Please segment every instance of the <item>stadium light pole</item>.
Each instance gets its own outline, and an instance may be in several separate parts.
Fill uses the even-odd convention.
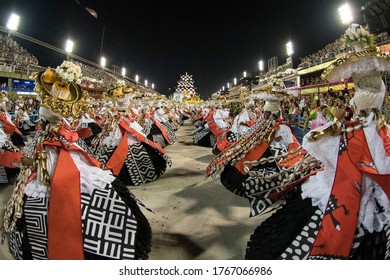
[[[293,52],[293,45],[291,41],[290,40],[287,44],[286,42],[286,46],[287,56],[290,56],[288,57],[292,56]]]
[[[293,45],[291,41],[290,41],[286,43],[286,50],[288,58],[287,57],[286,64],[287,64],[291,66],[292,67],[293,67],[293,63],[292,56],[294,52],[293,47]]]
[[[100,65],[101,65],[103,69],[104,69],[106,65],[106,61],[105,57],[101,57]]]
[[[259,71],[262,73],[264,70],[264,64],[263,60],[260,60],[258,64],[259,64]]]
[[[11,13],[11,14],[7,22],[6,28],[7,27],[9,29],[8,36],[11,36],[11,33],[17,31],[20,23],[20,16],[14,13]]]
[[[341,6],[340,6],[338,10],[339,14],[342,24],[346,25],[350,24],[353,20],[352,11],[350,5],[347,3],[346,3]]]
[[[67,39],[65,47],[65,50],[67,54],[67,60],[69,60],[72,52],[73,52],[74,42],[72,40],[68,39]]]

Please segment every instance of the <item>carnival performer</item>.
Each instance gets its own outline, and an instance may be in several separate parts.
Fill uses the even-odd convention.
[[[258,119],[256,123],[251,126],[229,149],[215,157],[206,169],[207,176],[215,175],[218,170],[223,169],[221,176],[221,181],[224,186],[235,194],[248,198],[251,206],[250,216],[254,216],[261,213],[286,193],[292,182],[298,180],[292,176],[293,171],[283,172],[281,171],[290,168],[302,160],[305,154],[300,151],[300,144],[295,138],[290,129],[280,118],[280,100],[286,95],[279,83],[270,80],[270,83],[256,98],[267,100],[264,107],[265,115],[265,119]],[[252,174],[259,174],[270,177],[271,180],[260,180],[252,176]],[[287,178],[291,178],[291,182],[286,185]],[[246,161],[253,164],[245,165]]]
[[[176,127],[171,123],[172,121],[170,115],[169,116],[170,111],[168,105],[166,101],[159,101],[155,103],[154,111],[151,115],[152,120],[153,118],[154,124],[152,125],[151,136],[156,135],[162,135],[165,141],[165,146],[171,145],[177,141],[176,135],[174,131]],[[151,137],[148,135],[149,139]]]
[[[27,135],[35,131],[35,127],[36,125],[31,121],[26,109],[24,105],[23,106],[21,105],[16,113],[15,119],[14,122],[15,126],[20,130],[23,135]]]
[[[222,138],[222,140],[225,139],[226,133],[230,126],[227,120],[229,116],[229,110],[221,108],[223,107],[221,102],[213,102],[209,104],[210,108],[205,108],[203,114],[204,121],[203,123],[203,127],[199,127],[198,129],[193,132],[194,137],[193,138],[195,144],[202,144],[202,146],[207,146],[209,138],[212,149],[213,147],[212,151],[215,155],[219,153],[218,149],[216,145],[218,137]],[[200,141],[205,139],[207,141]]]
[[[191,119],[191,123],[196,127],[194,128],[198,128],[202,125],[205,116],[203,114],[205,106],[206,105],[200,105],[202,106],[197,106],[194,108],[194,112]]]
[[[91,98],[87,98],[87,111],[82,114],[80,118],[79,118],[74,122],[73,127],[75,127],[75,129],[80,138],[83,139],[87,146],[90,147],[92,146],[92,141],[96,138],[98,134],[102,132],[102,127],[98,124],[96,119],[92,116],[95,116],[95,111],[93,107],[97,102]]]
[[[226,105],[219,101],[216,105],[214,114],[212,114],[213,120],[208,122],[211,132],[215,135],[216,139],[215,145],[213,146],[212,153],[216,155],[225,150],[236,140],[233,136],[229,131],[231,127],[233,121],[230,115],[230,109]]]
[[[0,127],[4,132],[10,136],[11,141],[13,145],[19,148],[24,147],[25,143],[23,139],[21,131],[16,127],[9,113],[8,114],[7,105],[8,99],[6,95],[5,91],[2,91],[0,103]]]
[[[254,113],[255,103],[251,98],[247,98],[245,102],[244,107],[234,118],[232,122],[232,125],[216,138],[216,142],[215,147],[213,151],[214,154],[218,154],[222,152],[222,153],[228,150],[231,146],[235,144],[240,137],[244,137],[245,133],[249,130],[251,126],[255,124],[257,121],[256,115]],[[233,107],[228,111],[232,110],[233,112]]]
[[[147,113],[144,112],[143,119],[147,119],[152,121],[151,126],[148,130],[147,138],[152,141],[160,144],[163,148],[174,143],[177,139],[174,130],[169,123],[169,119],[167,115],[162,101],[156,101],[153,108],[150,107],[150,111]],[[147,116],[145,117],[145,113]]]
[[[205,105],[207,106],[204,106],[199,114],[199,116],[195,116],[194,120],[195,120],[194,124],[196,128],[192,133],[193,137],[193,140],[194,144],[205,147],[214,147],[216,141],[216,137],[215,136],[211,131],[208,123],[206,119],[209,115],[214,113],[215,110],[209,107],[209,105]]]
[[[182,125],[184,124],[184,121],[189,120],[192,116],[192,114],[190,110],[190,106],[187,104],[181,106],[177,106],[177,111],[180,116],[180,119],[179,124]]]
[[[95,140],[94,146],[94,153],[97,159],[106,165],[117,176],[127,185],[136,186],[154,181],[160,177],[166,171],[167,165],[171,165],[171,160],[159,143],[156,143],[147,138],[143,131],[142,126],[129,114],[130,96],[133,89],[124,83],[116,85],[106,93],[105,98],[111,98],[115,104],[118,111],[103,128],[103,130]]]
[[[245,106],[241,112],[235,116],[232,126],[230,130],[233,134],[234,133],[239,137],[247,133],[251,126],[255,124],[257,120],[257,118],[254,112],[255,107],[255,103],[253,99],[252,98],[248,98],[245,102]]]
[[[181,115],[177,108],[175,107],[171,107],[169,111],[169,115],[171,124],[174,126],[174,130],[177,131],[178,129],[182,124]]]
[[[20,169],[19,168],[20,164],[21,152],[17,147],[13,145],[8,134],[6,134],[0,127],[0,185],[5,185],[9,183],[11,179],[15,178],[18,174]]]
[[[323,164],[323,170],[308,178],[301,186],[302,193],[289,201],[256,229],[248,245],[246,258],[251,259],[390,259],[390,144],[389,129],[379,111],[384,99],[386,89],[381,74],[390,69],[390,56],[375,49],[373,36],[360,25],[352,24],[343,36],[347,47],[351,47],[355,50],[344,58],[338,59],[324,71],[322,77],[330,82],[338,81],[352,77],[355,87],[356,114],[353,120],[347,121],[343,118],[344,112],[335,113],[337,120],[315,129],[306,135],[303,140],[303,148]]]
[[[42,122],[42,129],[31,145],[27,156],[22,159],[23,164],[12,195],[7,204],[3,222],[4,229],[8,233],[10,249],[13,256],[18,259],[80,260],[85,259],[147,259],[151,242],[151,229],[147,220],[139,208],[139,202],[123,183],[114,176],[111,171],[102,169],[100,163],[85,152],[76,142],[79,137],[71,128],[65,118],[81,116],[85,109],[85,95],[78,83],[81,75],[80,67],[68,61],[64,61],[57,69],[50,68],[35,74],[35,90],[42,102],[39,114]]]

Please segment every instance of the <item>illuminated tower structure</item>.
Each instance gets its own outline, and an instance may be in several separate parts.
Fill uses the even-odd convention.
[[[180,76],[180,80],[177,83],[176,92],[175,90],[174,96],[173,98],[178,101],[187,101],[196,99],[197,96],[196,89],[194,86],[194,81],[192,77],[192,75],[188,75],[187,71],[185,74]]]

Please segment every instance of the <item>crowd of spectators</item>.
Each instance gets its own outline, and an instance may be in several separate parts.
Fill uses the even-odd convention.
[[[88,74],[87,75],[101,82],[106,85],[110,85],[115,83],[120,78],[103,70],[103,69],[82,63],[78,61],[72,60],[73,63],[80,66],[84,75]]]
[[[344,121],[350,121],[356,109],[353,98],[355,90],[354,88],[345,88],[340,91],[333,91],[331,87],[328,92],[317,94],[306,94],[299,97],[295,97],[291,95],[285,98],[282,103],[283,116],[287,123],[293,128],[299,127],[305,133],[310,130],[325,124],[336,117]],[[389,92],[387,92],[381,111],[387,122],[390,122],[390,99]]]
[[[316,52],[304,57],[300,59],[300,66],[309,66],[319,64],[332,59],[336,58],[337,54],[344,51],[343,43],[342,42],[340,38],[334,42],[327,45],[322,49]]]
[[[323,82],[320,76],[313,76],[311,77],[307,77],[301,78],[301,81],[300,79],[301,86],[314,85],[323,83],[324,81]]]
[[[26,83],[24,82],[20,83],[12,83],[11,86],[12,89],[21,90],[33,91],[35,86],[35,83],[31,82]],[[2,82],[1,84],[0,82],[0,89],[3,90],[7,90],[8,85],[7,84],[6,82]]]
[[[87,90],[90,84],[91,88],[96,87],[100,88],[105,86],[109,87],[117,82],[119,80],[124,78],[104,70],[100,68],[85,64],[78,61],[72,60],[72,62],[80,66],[82,70],[84,77],[85,78],[81,80]],[[147,94],[155,94],[159,95],[159,93],[153,89],[149,87],[147,87],[142,84],[137,84],[137,91]]]
[[[6,103],[7,110],[13,115],[15,115],[18,110],[22,109],[26,110],[29,115],[31,115],[35,113],[39,110],[40,106],[40,101],[34,97],[28,96],[19,96],[15,98],[10,97]]]
[[[33,83],[25,84],[27,83],[12,83],[12,89],[23,90],[28,90],[30,91],[34,90],[35,84]]]
[[[11,71],[11,72],[22,73],[30,74],[35,71],[39,70],[43,67],[38,66],[38,59],[24,48],[20,46],[17,42],[10,37],[6,36],[0,34],[0,66],[2,66],[2,69],[7,69]]]

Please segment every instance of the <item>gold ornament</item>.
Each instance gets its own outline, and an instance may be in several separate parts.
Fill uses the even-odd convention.
[[[59,80],[59,76],[53,73],[52,68],[50,68],[45,71],[39,72],[34,75],[34,78],[36,83],[35,90],[39,95],[42,102],[41,106],[49,109],[56,113],[57,113],[64,117],[70,117],[79,118],[86,110],[86,96],[79,85],[73,82],[64,83]],[[54,86],[55,90],[52,90]]]

